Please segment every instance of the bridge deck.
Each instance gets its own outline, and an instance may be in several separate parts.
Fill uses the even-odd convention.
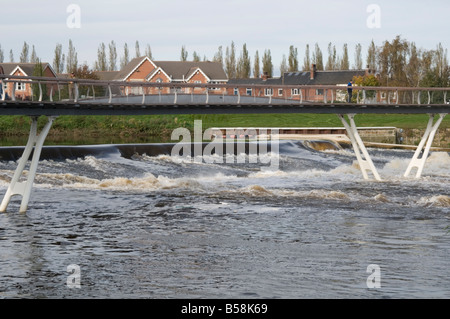
[[[418,105],[403,104],[395,105],[380,104],[322,103],[307,103],[274,101],[270,104],[266,102],[244,102],[237,104],[230,100],[229,102],[211,101],[207,104],[180,100],[176,104],[172,103],[146,102],[145,104],[139,103],[130,103],[115,101],[109,103],[102,100],[90,100],[75,102],[68,101],[63,102],[0,101],[0,115],[30,115],[34,116],[43,115],[49,116],[70,115],[150,115],[173,114],[255,114],[306,113],[329,114],[366,114],[370,113],[377,114],[409,114],[450,113],[450,105],[446,104]]]

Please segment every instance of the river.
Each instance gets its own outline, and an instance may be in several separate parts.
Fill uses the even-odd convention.
[[[20,198],[13,198],[6,213],[0,213],[0,298],[150,298],[155,299],[188,298],[372,298],[450,298],[449,266],[450,234],[446,228],[450,223],[450,158],[447,152],[432,152],[420,180],[402,177],[413,151],[369,149],[383,181],[364,180],[351,150],[331,146],[327,151],[317,151],[304,141],[280,141],[277,167],[272,167],[260,159],[273,153],[259,155],[260,160],[252,161],[252,154],[244,156],[246,163],[238,163],[236,153],[222,163],[171,155],[169,144],[66,146],[46,147],[43,151],[28,211],[18,214]],[[15,169],[21,148],[0,147],[0,192],[4,194]]]

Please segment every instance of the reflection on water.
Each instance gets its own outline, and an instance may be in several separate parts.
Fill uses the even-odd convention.
[[[244,163],[195,163],[189,158],[155,155],[157,146],[106,145],[81,148],[52,150],[40,163],[30,207],[26,214],[17,213],[20,201],[11,202],[8,213],[0,214],[0,298],[259,298],[450,298],[448,260],[450,236],[445,227],[450,224],[449,153],[431,153],[422,179],[402,178],[412,151],[370,150],[384,182],[364,181],[350,150],[317,151],[300,142],[285,141],[280,144],[280,167],[269,171],[258,163]],[[0,161],[0,191],[4,192],[16,166],[15,159]],[[381,288],[367,289],[367,267],[371,264],[379,265],[381,270]],[[73,264],[81,266],[80,289],[69,289],[67,266]],[[61,158],[61,154],[77,155]]]

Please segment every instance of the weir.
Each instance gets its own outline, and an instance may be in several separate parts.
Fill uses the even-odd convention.
[[[39,97],[37,101],[17,101],[14,94],[9,100],[3,91],[0,97],[0,115],[27,115],[31,117],[31,126],[29,138],[12,179],[0,206],[0,212],[5,212],[13,195],[22,195],[20,212],[26,212],[28,206],[40,156],[45,139],[55,118],[61,115],[142,115],[181,114],[299,114],[303,113],[336,114],[342,122],[349,137],[364,179],[369,180],[369,172],[377,182],[382,180],[359,134],[355,119],[356,114],[428,114],[429,118],[426,131],[407,168],[404,177],[408,177],[414,168],[418,169],[414,178],[421,177],[434,137],[445,116],[450,112],[450,106],[446,100],[447,88],[409,88],[387,87],[353,87],[353,91],[361,91],[364,98],[356,103],[348,103],[340,101],[327,101],[327,94],[322,101],[311,101],[303,100],[303,93],[296,99],[278,98],[258,94],[255,92],[277,92],[294,89],[301,91],[311,89],[329,91],[333,97],[338,95],[332,92],[342,91],[342,87],[330,86],[290,86],[250,85],[254,95],[242,96],[226,92],[236,92],[237,85],[215,84],[194,84],[103,81],[71,79],[60,79],[37,77],[24,77],[0,75],[0,87],[11,82],[14,88],[17,82],[34,83],[39,89]],[[443,103],[431,104],[430,97],[425,105],[418,98],[415,105],[413,102],[401,103],[399,92],[403,91],[417,97],[422,91],[430,92],[443,93]],[[73,89],[72,99],[54,101],[54,95],[61,97],[61,86]],[[48,120],[41,132],[37,133],[37,124],[39,116],[46,116]],[[87,94],[82,98],[78,94],[82,86],[92,88],[92,97]],[[128,95],[128,87],[141,87],[142,95]],[[375,102],[366,102],[366,91],[376,92]],[[44,84],[50,87],[49,100],[43,100],[43,88]],[[392,101],[380,98],[386,93],[395,92],[396,99]],[[95,97],[95,87],[101,87],[107,96]],[[24,171],[32,152],[33,154],[29,170]],[[159,93],[145,94],[150,89],[158,89]],[[161,94],[163,89],[172,93]],[[434,122],[436,115],[438,119]]]

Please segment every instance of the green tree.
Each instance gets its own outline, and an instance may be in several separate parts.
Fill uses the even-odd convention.
[[[377,68],[377,49],[373,40],[372,40],[370,45],[369,46],[367,54],[366,63],[369,68],[373,70],[376,70]]]
[[[363,68],[362,61],[362,47],[360,43],[358,43],[355,47],[355,54],[354,59],[355,57],[355,63],[354,68],[358,70],[360,70]]]
[[[187,61],[188,55],[188,53],[184,45],[183,45],[181,49],[180,60],[181,61]]]
[[[240,78],[248,78],[250,77],[251,69],[251,63],[248,50],[246,44],[244,44],[237,64],[237,77]]]
[[[95,70],[98,71],[107,71],[108,67],[107,64],[106,47],[104,43],[101,43],[99,46],[97,54],[97,60],[95,64]]]
[[[340,66],[340,70],[349,70],[350,67],[349,58],[347,44],[344,44],[343,49],[343,55],[341,59]]]
[[[153,60],[153,57],[151,48],[149,44],[147,44],[145,52],[145,56],[146,56],[151,60]]]
[[[29,46],[25,41],[21,52],[20,59],[20,63],[28,63],[29,61]]]
[[[63,53],[62,48],[62,44],[57,44],[54,52],[53,67],[53,68],[57,74],[59,74],[64,72],[64,68],[65,56]]]
[[[270,49],[266,49],[264,52],[262,59],[262,66],[263,74],[267,74],[270,77],[274,76],[273,75],[273,67],[272,58],[271,54]]]
[[[38,101],[41,94],[41,89],[42,91],[42,99],[43,101],[48,99],[47,87],[46,84],[42,83],[40,88],[38,84],[32,84],[32,98],[34,101]],[[44,75],[44,70],[43,66],[41,62],[37,57],[35,63],[36,63],[33,69],[33,76],[39,77],[43,77]]]
[[[335,46],[330,42],[328,46],[328,57],[327,62],[325,68],[327,70],[334,70],[338,69],[337,66],[337,55]]]
[[[123,69],[129,62],[129,51],[127,43],[125,43],[124,46],[124,51],[123,55],[121,59],[120,68]]]
[[[298,56],[298,50],[292,44],[289,49],[288,66],[288,72],[294,72],[298,71],[299,67]]]
[[[198,62],[201,61],[200,55],[195,51],[193,53],[193,60],[194,62]]]
[[[135,44],[135,56],[136,58],[141,57],[140,48],[139,41],[136,41]]]
[[[312,60],[315,65],[316,63],[316,69],[319,70],[324,70],[323,57],[323,56],[322,52],[318,43],[316,43],[315,46],[315,51],[313,52],[313,56]]]
[[[225,61],[225,71],[229,79],[230,78],[235,78],[237,74],[236,73],[237,64],[236,57],[236,53],[234,41],[232,41],[231,46],[226,48]]]
[[[287,59],[285,54],[283,54],[282,61],[280,65],[280,73],[282,77],[283,75],[283,74],[289,71],[289,69]]]
[[[72,40],[69,40],[69,44],[67,57],[66,62],[66,72],[69,73],[75,72],[78,67],[78,62],[77,53],[75,48],[72,42]]]
[[[108,70],[111,71],[115,71],[117,66],[117,50],[116,45],[114,41],[111,41],[110,45],[109,43],[109,65]]]
[[[260,61],[258,49],[255,54],[253,70],[253,77],[255,78],[259,78],[260,76]]]
[[[303,66],[303,71],[309,71],[311,68],[311,64],[310,51],[309,44],[307,44],[305,50],[305,54]]]

